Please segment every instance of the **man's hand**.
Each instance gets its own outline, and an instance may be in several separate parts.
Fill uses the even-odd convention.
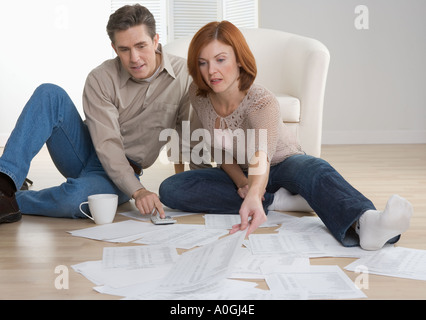
[[[238,195],[243,199],[245,199],[248,193],[249,189],[248,183],[247,185],[243,186],[244,187],[239,187],[237,191]],[[263,202],[265,199],[263,195],[262,200]],[[263,192],[266,193],[266,190]]]
[[[158,195],[143,188],[136,191],[132,196],[135,200],[135,204],[140,213],[144,215],[153,213],[157,210],[161,218],[165,218],[165,214],[161,203],[159,199]]]
[[[248,194],[248,190],[249,190],[248,184],[245,184],[247,185],[238,188],[237,192],[239,196],[243,199],[245,199],[246,195]]]

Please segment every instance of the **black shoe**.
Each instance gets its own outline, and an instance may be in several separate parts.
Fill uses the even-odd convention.
[[[20,220],[22,216],[20,211],[14,194],[11,196],[6,196],[4,193],[0,192],[0,223],[10,223],[15,222]]]
[[[29,180],[31,179],[26,178],[20,190],[22,191],[29,190],[29,188],[33,185],[33,181]]]

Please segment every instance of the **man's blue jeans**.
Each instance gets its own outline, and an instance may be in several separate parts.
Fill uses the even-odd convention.
[[[38,191],[17,191],[16,198],[22,214],[26,214],[73,218],[86,217],[79,212],[79,204],[87,199],[88,195],[100,193],[113,193],[119,195],[119,203],[124,203],[130,199],[118,189],[109,178],[98,159],[87,127],[83,122],[73,103],[65,91],[59,87],[51,84],[44,84],[37,88],[23,110],[9,139],[0,160],[0,171],[11,177],[15,184],[17,190],[21,187],[28,173],[32,159],[38,153],[45,143],[53,161],[60,173],[66,178],[66,182],[58,186]]]
[[[282,186],[292,193],[301,195],[321,219],[336,239],[346,246],[354,246],[359,245],[359,237],[351,227],[366,210],[375,209],[374,204],[354,188],[327,162],[321,159],[306,155],[295,155],[288,158],[279,164],[271,167],[263,205],[267,214],[267,208],[273,201],[274,193]],[[220,214],[238,214],[242,201],[233,182],[225,172],[218,168],[211,168],[180,173],[165,180],[160,187],[160,200],[168,207],[191,212],[202,212]],[[389,241],[392,243],[398,240],[399,236]]]

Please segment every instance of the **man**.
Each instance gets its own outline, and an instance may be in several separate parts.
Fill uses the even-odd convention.
[[[81,119],[74,105],[64,90],[54,85],[45,84],[38,87],[25,107],[7,143],[0,161],[0,223],[19,221],[22,213],[27,214],[74,218],[83,217],[78,208],[80,203],[87,200],[88,195],[99,193],[114,193],[119,195],[119,203],[123,203],[134,197],[137,208],[143,215],[156,211],[164,218],[164,211],[157,195],[144,188],[137,176],[154,163],[164,142],[159,141],[159,133],[165,128],[175,128],[180,134],[182,121],[190,119],[190,106],[188,96],[189,79],[185,60],[162,52],[153,16],[145,7],[135,5],[122,7],[110,16],[107,29],[113,47],[118,57],[103,63],[88,75],[83,95],[83,105],[87,120],[87,126]],[[62,185],[38,191],[17,191],[24,182],[32,159],[42,147],[45,142],[53,161],[58,169],[68,180]],[[183,165],[175,165],[176,172],[183,171]]]

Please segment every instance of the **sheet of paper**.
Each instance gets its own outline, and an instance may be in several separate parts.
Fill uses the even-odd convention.
[[[282,254],[289,253],[304,254],[312,257],[323,256],[324,252],[322,244],[315,240],[313,235],[307,234],[293,234],[289,235],[275,234],[253,234],[249,236],[250,245],[249,246],[253,254]]]
[[[187,292],[197,290],[226,278],[230,271],[236,257],[235,253],[237,249],[241,247],[245,234],[243,231],[228,236],[205,246],[188,251],[182,254],[174,265],[172,270],[165,277],[160,287],[160,291],[177,292]]]
[[[111,240],[135,235],[150,231],[150,229],[155,227],[153,224],[149,223],[140,222],[132,220],[125,221],[108,224],[96,226],[79,230],[69,231],[70,235],[81,237],[98,240]]]
[[[242,247],[236,251],[236,261],[232,269],[232,273],[230,274],[229,278],[238,279],[236,278],[243,279],[264,279],[264,275],[261,273],[260,266],[265,260],[265,256],[256,255],[252,255],[250,250]]]
[[[273,224],[281,225],[282,224],[289,224],[293,222],[297,222],[298,219],[300,219],[300,217],[295,216],[280,212],[276,211],[269,211],[267,215],[268,222],[272,225]]]
[[[338,266],[311,266],[308,268],[301,268],[293,267],[283,268],[280,273],[267,274],[265,277],[267,284],[271,291],[279,293],[297,292],[302,295],[305,299],[341,299],[364,298],[366,297],[364,293],[356,287],[354,283],[350,279]]]
[[[129,243],[139,239],[145,235],[147,233],[152,231],[146,231],[148,232],[143,232],[134,234],[129,236],[127,236],[111,239],[106,239],[102,241],[104,241],[114,243]]]
[[[178,257],[175,247],[163,245],[159,245],[155,246],[140,246],[118,247],[105,247],[103,250],[103,268],[122,268],[131,269],[155,267],[174,263]]]
[[[289,254],[265,255],[253,255],[249,249],[245,248],[241,248],[238,252],[238,258],[232,270],[232,274],[228,277],[232,278],[247,279],[264,279],[266,273],[271,273],[279,270],[280,267],[285,266],[297,266],[301,267],[310,265],[309,258],[305,256]],[[264,270],[270,270],[267,272]]]
[[[93,283],[99,286],[108,286],[112,288],[123,288],[157,280],[161,280],[170,270],[174,266],[171,264],[153,268],[140,268],[136,269],[116,268],[104,268],[102,260],[98,261],[90,261],[74,265],[72,267],[76,272],[80,273]]]
[[[149,294],[150,293],[155,292],[161,281],[162,276],[158,279],[154,278],[152,280],[148,280],[143,282],[135,282],[126,286],[119,286],[113,287],[109,285],[102,285],[94,287],[93,289],[98,292],[103,294],[107,294],[116,296],[127,297],[136,297],[139,295]],[[163,271],[161,267],[158,271],[163,272],[163,275],[168,272],[168,269]],[[155,299],[152,295],[150,299]],[[134,298],[132,299],[138,299]]]
[[[323,244],[325,256],[330,257],[350,257],[359,258],[372,255],[375,251],[370,251],[364,250],[359,246],[349,247],[345,247],[330,234],[328,233],[324,233],[322,234],[316,234],[319,240]],[[394,245],[389,244],[385,244],[385,248],[391,247]]]
[[[293,233],[312,233],[310,234],[317,233],[321,233],[325,232],[328,233],[328,229],[324,224],[319,217],[313,216],[315,217],[303,217],[296,219],[289,220],[283,223],[281,227],[276,230],[280,233],[286,233],[284,234]]]
[[[147,244],[164,244],[169,243],[177,239],[182,236],[184,236],[187,232],[192,231],[198,229],[204,230],[204,226],[200,225],[192,225],[174,224],[169,225],[155,225],[156,229],[151,229],[150,232],[145,233],[143,237],[134,243]]]
[[[150,222],[150,215],[143,215],[138,211],[140,210],[130,210],[132,211],[119,212],[118,214],[126,217],[129,218],[141,221]]]
[[[301,255],[293,254],[287,254],[285,255],[276,255],[270,256],[261,264],[259,266],[261,273],[264,275],[272,273],[280,273],[284,269],[289,267],[296,268],[299,270],[308,269],[310,268],[310,262],[309,257]]]
[[[362,270],[367,271],[370,273],[395,277],[414,279],[421,280],[426,280],[426,250],[422,250],[399,247],[391,247],[375,251],[373,255],[363,257],[346,266],[345,269],[351,271],[357,271]]]
[[[227,230],[209,230],[203,229],[205,230],[195,230],[187,233],[187,234],[180,237],[174,242],[172,241],[177,248],[190,249],[197,246],[202,246],[213,242],[217,240],[221,237],[229,233]]]
[[[224,279],[216,283],[214,283],[195,292],[167,292],[152,290],[132,296],[129,296],[125,299],[132,300],[202,300],[223,300],[233,296],[238,293],[245,293],[259,290],[255,289],[256,283],[245,282],[241,281],[226,279]]]
[[[157,226],[157,228],[150,232],[146,233],[138,240],[133,243],[148,244],[171,244],[177,248],[190,249],[196,246],[202,246],[217,240],[222,236],[228,234],[228,230],[206,230],[204,225],[175,224],[173,225]]]
[[[236,214],[209,214],[204,216],[205,220],[205,225],[206,229],[232,229],[232,226],[236,225],[241,223],[241,219],[240,215]],[[260,227],[268,227],[277,226],[277,224],[266,221],[266,222],[259,226]]]

